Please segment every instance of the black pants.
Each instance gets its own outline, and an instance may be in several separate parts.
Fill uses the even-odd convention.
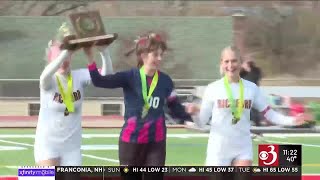
[[[119,144],[119,155],[120,165],[123,166],[163,166],[165,165],[166,153],[166,141],[143,144],[131,143],[122,142],[120,139]],[[122,174],[123,180],[162,180],[163,178],[163,173],[123,173],[122,171]]]

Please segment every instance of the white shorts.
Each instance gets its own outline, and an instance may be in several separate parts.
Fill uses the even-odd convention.
[[[214,142],[208,143],[207,155],[206,160],[206,166],[231,166],[233,161],[236,160],[253,160],[253,156],[252,143],[247,143],[242,146],[236,146],[232,147],[232,145],[227,145],[217,141]]]
[[[52,148],[48,147],[39,147],[35,146],[34,149],[34,154],[35,162],[37,163],[44,160],[54,159],[58,158],[60,162],[60,166],[81,166],[82,164],[82,160],[81,149],[77,148],[78,149],[73,149],[66,151],[55,149],[53,146]]]

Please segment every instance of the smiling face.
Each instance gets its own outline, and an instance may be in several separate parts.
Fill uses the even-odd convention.
[[[167,48],[167,46],[164,40],[158,35],[149,35],[149,36],[141,38],[137,43],[136,48],[136,54],[138,58],[138,67],[140,67],[143,65],[148,69],[152,71],[157,70],[160,68],[161,62],[163,58],[163,55]]]
[[[220,64],[222,72],[230,79],[233,79],[239,77],[240,72],[241,68],[241,60],[238,51],[231,47],[227,47],[222,51],[221,58],[221,64]]]
[[[163,55],[163,50],[161,48],[157,48],[159,49],[152,51],[148,53],[143,53],[141,56],[144,66],[151,70],[158,70],[160,67]]]

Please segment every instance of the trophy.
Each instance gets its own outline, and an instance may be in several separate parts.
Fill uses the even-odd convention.
[[[74,46],[81,47],[89,47],[95,45],[110,45],[113,41],[117,39],[118,35],[116,33],[110,34],[106,34],[102,20],[99,11],[84,11],[86,12],[81,12],[73,13],[69,15],[69,18],[73,27],[75,34],[67,40],[68,45],[72,47],[76,47]]]

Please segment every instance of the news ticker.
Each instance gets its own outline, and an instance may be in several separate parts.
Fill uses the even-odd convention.
[[[101,177],[114,176],[120,176],[121,174],[144,173],[163,173],[167,176],[209,176],[214,175],[218,173],[249,173],[253,176],[274,176],[272,175],[281,176],[301,176],[301,166],[288,166],[270,167],[252,166],[248,167],[218,166],[162,166],[134,167],[104,166],[55,166],[57,167],[45,168],[18,168],[18,177],[33,176],[55,176],[63,174],[74,173],[79,173],[85,176],[97,176]]]

